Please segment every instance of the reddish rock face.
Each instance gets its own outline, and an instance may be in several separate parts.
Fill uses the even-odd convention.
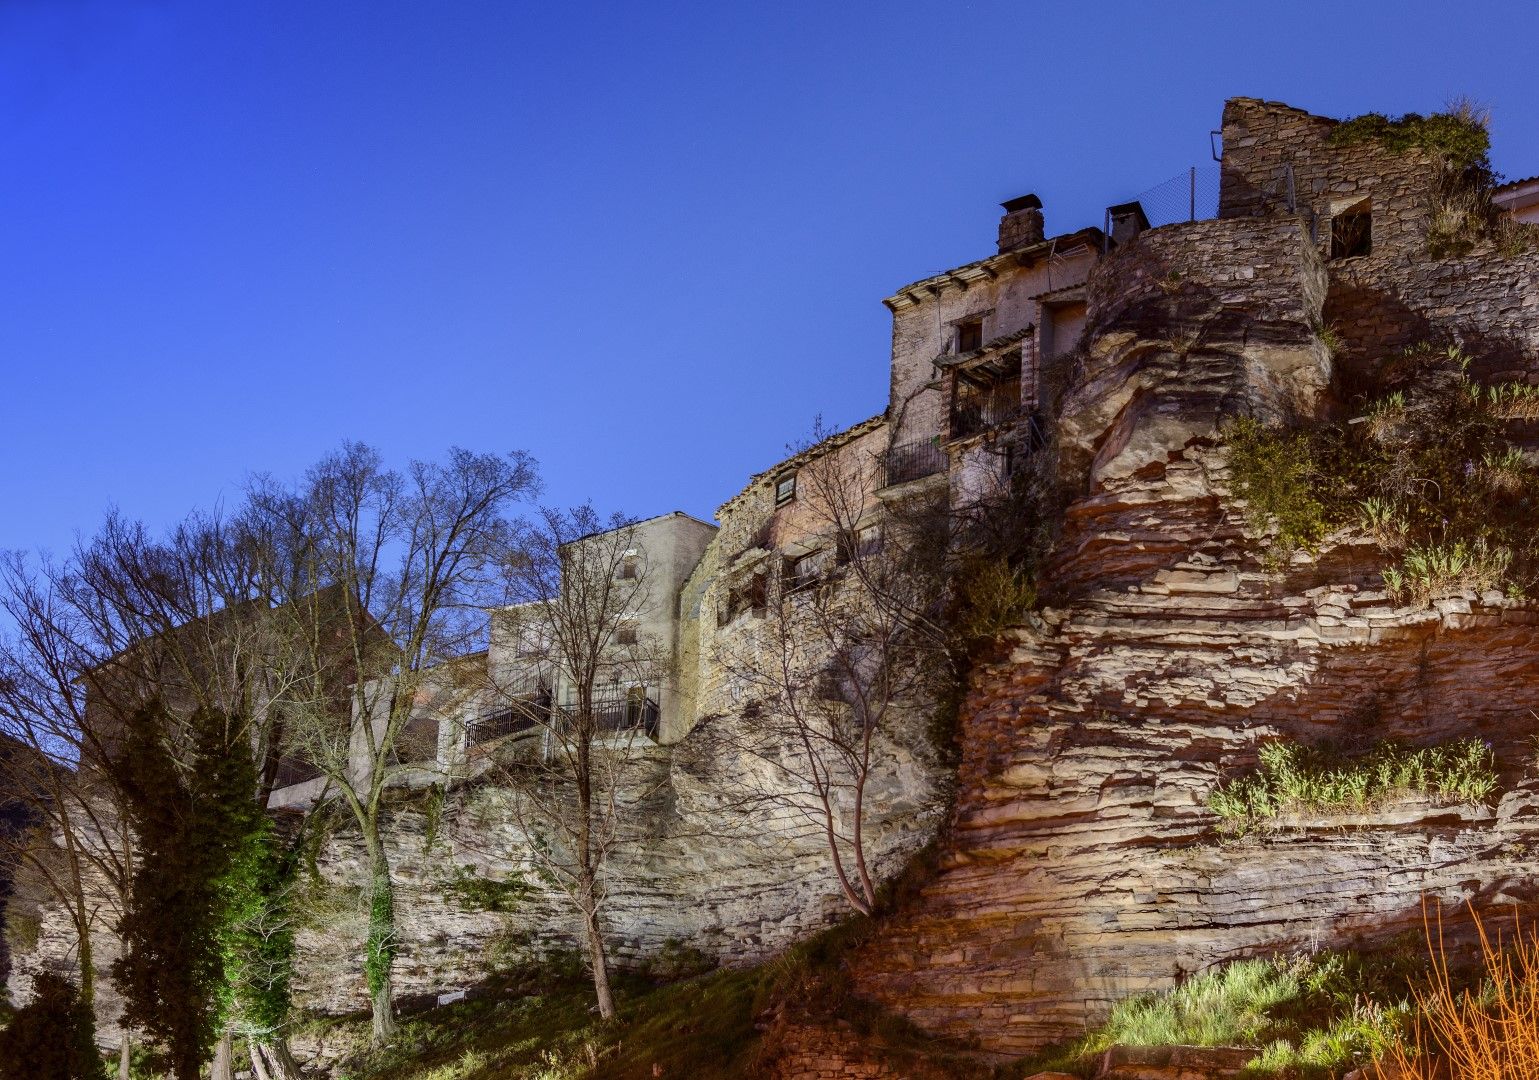
[[[1539,798],[1528,739],[1539,731],[1539,606],[1492,593],[1445,596],[1429,607],[1400,606],[1382,589],[1379,554],[1365,539],[1342,532],[1313,557],[1296,556],[1284,573],[1268,573],[1231,491],[1221,433],[1228,417],[1300,423],[1339,410],[1355,369],[1416,337],[1468,343],[1477,373],[1539,377],[1539,256],[1472,255],[1456,264],[1430,261],[1411,233],[1426,220],[1405,170],[1428,166],[1372,152],[1360,160],[1393,175],[1351,179],[1352,192],[1392,192],[1400,203],[1382,249],[1343,268],[1326,261],[1307,217],[1259,199],[1230,199],[1224,220],[1151,230],[1101,265],[1091,283],[1090,329],[1061,401],[1059,452],[1072,496],[1041,588],[1047,603],[1034,623],[1011,634],[1000,657],[974,671],[961,719],[963,762],[939,874],[856,958],[859,988],[924,1027],[1008,1057],[1081,1033],[1124,996],[1171,987],[1180,977],[1244,955],[1372,942],[1422,925],[1424,899],[1448,912],[1465,903],[1529,905],[1536,898]],[[1470,734],[1491,742],[1503,780],[1488,806],[1404,804],[1364,817],[1297,820],[1242,841],[1219,841],[1205,797],[1223,779],[1252,766],[1262,739],[1430,742]],[[1310,143],[1312,176],[1336,191],[1350,162],[1325,147],[1330,123],[1252,101],[1225,114],[1237,124],[1225,182],[1256,181],[1241,137],[1263,146],[1271,123]],[[1318,339],[1327,311],[1344,346],[1334,363]]]

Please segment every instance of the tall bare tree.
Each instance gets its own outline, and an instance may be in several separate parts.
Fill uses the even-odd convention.
[[[507,567],[509,590],[515,605],[499,613],[504,633],[519,641],[518,658],[504,670],[488,669],[495,699],[516,710],[539,735],[536,752],[505,756],[498,776],[506,784],[521,832],[529,839],[528,853],[544,879],[555,882],[580,921],[599,1012],[606,1019],[616,1014],[604,933],[604,910],[611,894],[613,857],[634,836],[626,810],[635,793],[639,749],[657,725],[656,688],[668,678],[669,643],[656,639],[645,630],[646,615],[667,598],[653,597],[648,559],[635,526],[619,515],[605,520],[587,505],[569,511],[543,510],[522,551]]]
[[[374,1042],[383,1043],[395,1032],[393,970],[397,947],[394,877],[384,839],[385,793],[399,772],[412,719],[435,710],[426,698],[439,691],[433,669],[475,647],[484,633],[484,608],[500,597],[500,571],[518,537],[507,512],[537,489],[534,462],[521,452],[503,456],[453,449],[445,463],[413,462],[403,473],[385,467],[377,451],[353,442],[319,462],[295,490],[267,481],[253,486],[243,516],[251,533],[272,538],[268,548],[285,554],[270,576],[295,583],[296,595],[280,608],[285,655],[278,661],[291,673],[277,702],[288,737],[324,775],[358,827],[368,862],[369,926],[363,965],[372,1005]]]
[[[884,745],[902,716],[933,709],[954,675],[947,575],[952,519],[942,498],[918,497],[885,506],[875,498],[882,462],[867,451],[813,453],[796,471],[797,521],[815,543],[794,561],[772,554],[761,568],[762,616],[718,636],[715,656],[740,704],[731,714],[711,718],[705,733],[712,744],[745,753],[769,767],[742,774],[750,788],[735,800],[741,805],[780,808],[820,834],[842,895],[854,911],[871,913],[878,893],[866,841],[872,780],[880,765]]]

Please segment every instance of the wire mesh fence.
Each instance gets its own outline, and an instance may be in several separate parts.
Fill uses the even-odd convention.
[[[1140,204],[1150,225],[1155,227],[1181,222],[1204,220],[1217,217],[1219,201],[1220,167],[1216,164],[1193,167],[1136,195],[1133,200]]]

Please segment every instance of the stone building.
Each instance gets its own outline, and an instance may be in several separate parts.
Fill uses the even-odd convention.
[[[1418,926],[1421,895],[1532,900],[1539,786],[1516,765],[1496,806],[1418,806],[1362,816],[1345,835],[1337,823],[1302,820],[1286,838],[1218,848],[1205,795],[1226,775],[1254,764],[1258,740],[1478,733],[1511,762],[1525,762],[1539,704],[1539,626],[1530,603],[1472,590],[1414,608],[1389,594],[1361,536],[1341,536],[1276,571],[1230,486],[1223,433],[1237,415],[1295,424],[1347,413],[1351,379],[1390,352],[1429,339],[1466,347],[1476,379],[1539,382],[1539,252],[1505,253],[1483,239],[1455,258],[1428,252],[1441,164],[1426,152],[1332,139],[1338,122],[1273,102],[1237,97],[1224,105],[1219,215],[1152,229],[1137,203],[1109,208],[1110,227],[1048,236],[1034,197],[1006,202],[994,252],[893,292],[892,378],[883,412],[763,470],[717,511],[718,528],[675,514],[639,524],[638,560],[662,569],[633,629],[666,645],[667,677],[622,690],[622,716],[648,729],[647,839],[622,867],[609,926],[627,963],[679,939],[730,963],[761,959],[844,913],[816,838],[731,807],[727,789],[752,765],[713,758],[709,721],[741,705],[721,653],[760,634],[776,591],[835,577],[852,544],[879,544],[893,505],[929,497],[961,506],[986,498],[1037,448],[1038,413],[1051,406],[1067,508],[1044,574],[1044,604],[971,674],[960,722],[960,767],[944,770],[922,744],[893,743],[874,794],[873,848],[886,878],[947,819],[934,874],[851,960],[855,988],[925,1028],[1008,1058],[1078,1033],[1126,995],[1164,988],[1223,959],[1371,938]],[[426,813],[406,805],[392,824],[392,861],[403,873],[400,977],[404,992],[429,995],[463,988],[486,974],[494,942],[569,937],[559,913],[537,898],[511,917],[455,907],[441,885],[460,866],[492,878],[519,871],[518,835],[486,789],[464,817],[467,836],[433,834]],[[514,611],[493,614],[490,649],[444,669],[446,686],[487,677],[528,690],[535,708],[559,707],[562,687],[546,682]],[[426,711],[437,749],[423,776],[455,776],[487,740],[518,735],[500,703],[474,693]],[[305,932],[299,985],[305,1005],[340,1012],[363,1000],[345,946],[359,935],[341,923]],[[357,881],[359,851],[343,836],[319,860],[329,881]],[[1535,182],[1521,180],[1494,193],[1497,205],[1524,221]],[[833,476],[844,496],[836,524],[809,495]]]

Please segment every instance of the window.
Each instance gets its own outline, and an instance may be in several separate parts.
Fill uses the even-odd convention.
[[[639,555],[627,554],[623,558],[619,568],[618,578],[622,580],[635,580],[639,578],[640,566]]]
[[[853,534],[843,532],[839,535],[837,545],[837,564],[841,566],[848,564],[855,558],[864,558],[873,556],[881,550],[881,534],[879,526],[873,525],[857,529]]]
[[[639,634],[639,624],[634,620],[624,620],[619,625],[616,631],[615,640],[618,645],[637,645]]]
[[[789,472],[777,477],[775,484],[775,501],[777,506],[782,506],[794,499],[796,491],[796,473]]]
[[[1331,243],[1330,258],[1334,260],[1369,255],[1372,247],[1371,224],[1371,214],[1368,200],[1363,201],[1334,214],[1331,221]]]
[[[956,352],[961,353],[971,352],[982,348],[983,342],[983,318],[974,318],[959,322],[956,326]]]
[[[787,587],[793,590],[812,584],[823,576],[827,568],[830,553],[825,549],[818,549],[793,559],[787,559],[786,564]]]

